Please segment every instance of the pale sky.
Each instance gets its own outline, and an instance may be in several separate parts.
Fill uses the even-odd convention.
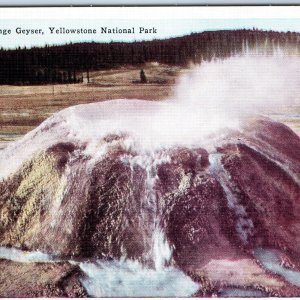
[[[8,48],[40,46],[56,44],[62,44],[70,42],[79,42],[92,41],[99,42],[144,40],[161,39],[189,34],[193,32],[200,32],[208,30],[240,29],[245,28],[251,29],[254,27],[265,30],[284,31],[293,31],[300,32],[300,19],[240,19],[164,19],[155,19],[149,20],[145,14],[145,18],[137,19],[101,19],[101,15],[98,19],[66,19],[62,20],[54,19],[0,19],[0,31],[4,29],[9,29],[13,32],[9,35],[0,34],[0,47]],[[88,35],[66,34],[50,34],[49,26],[58,28],[62,27],[69,28],[86,28],[97,29],[97,34]],[[135,34],[101,34],[101,27],[116,28],[130,28],[135,27]],[[18,34],[15,32],[18,27],[25,29],[41,29],[45,34],[37,35],[31,35]],[[139,27],[151,28],[154,27],[158,30],[156,34],[139,34]]]

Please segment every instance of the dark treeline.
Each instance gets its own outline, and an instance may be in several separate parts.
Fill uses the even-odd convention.
[[[254,29],[252,30],[212,31],[199,33],[194,33],[187,36],[160,40],[127,43],[123,42],[99,43],[94,42],[70,44],[58,46],[50,46],[10,50],[0,49],[0,84],[37,84],[60,83],[76,83],[82,81],[82,74],[94,70],[106,69],[124,65],[137,65],[153,61],[173,65],[186,65],[190,63],[198,64],[204,61],[209,61],[215,58],[224,58],[250,51],[254,51],[265,54],[271,54],[279,49],[300,48],[300,33],[289,32],[285,33],[270,31],[262,31]]]

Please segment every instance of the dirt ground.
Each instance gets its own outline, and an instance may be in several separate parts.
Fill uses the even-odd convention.
[[[46,297],[44,298],[54,297],[58,298],[65,297],[88,297],[78,278],[82,276],[78,266],[73,266],[66,262],[56,263],[23,263],[0,259],[0,266],[1,270],[0,275],[0,298],[4,297],[5,298],[23,298]]]
[[[169,97],[172,95],[177,78],[182,74],[189,71],[186,69],[182,69],[178,67],[163,65],[155,63],[150,63],[142,67],[146,75],[148,82],[144,84],[139,83],[140,79],[140,72],[141,68],[130,66],[126,66],[116,69],[101,71],[90,72],[90,80],[89,84],[85,73],[83,83],[75,84],[46,85],[34,86],[14,86],[4,85],[0,86],[0,150],[9,142],[23,135],[37,126],[52,114],[64,108],[78,104],[96,102],[113,99],[121,99],[125,98],[130,99],[161,100]]]

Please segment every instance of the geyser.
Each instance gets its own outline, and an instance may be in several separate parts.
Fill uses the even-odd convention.
[[[55,114],[26,136],[0,152],[0,245],[45,252],[64,259],[91,260],[80,265],[88,276],[83,280],[92,295],[122,295],[116,291],[109,294],[110,287],[99,285],[112,270],[120,270],[111,277],[111,284],[121,279],[125,292],[140,281],[149,280],[154,288],[159,283],[150,281],[157,275],[166,284],[175,273],[184,285],[182,296],[189,296],[204,284],[211,265],[226,264],[234,265],[241,260],[262,276],[250,277],[241,271],[235,280],[224,278],[225,284],[252,288],[262,285],[285,295],[293,295],[299,291],[285,281],[271,278],[255,261],[255,249],[273,248],[284,252],[294,264],[294,269],[300,268],[300,202],[300,138],[286,126],[254,113],[263,113],[272,107],[297,101],[299,85],[299,58],[276,56],[266,58],[246,56],[203,64],[181,79],[173,99],[157,102],[124,99],[71,107]],[[172,285],[161,289],[161,295],[173,296]],[[140,273],[136,283],[130,274],[136,271]],[[159,295],[145,289],[147,296]],[[190,275],[197,284],[185,275],[181,271]],[[217,279],[214,284],[222,285]]]

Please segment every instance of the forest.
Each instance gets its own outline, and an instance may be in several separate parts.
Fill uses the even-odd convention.
[[[208,61],[218,58],[222,59],[234,55],[238,55],[252,51],[261,52],[268,55],[280,49],[295,49],[300,53],[300,33],[286,32],[262,31],[255,28],[251,30],[233,30],[207,31],[169,39],[135,42],[118,42],[102,43],[96,42],[74,43],[42,47],[9,49],[0,48],[0,84],[25,85],[32,85],[64,83],[77,83],[83,80],[83,73],[87,71],[87,78],[90,71],[109,69],[124,65],[141,65],[147,62],[157,62],[172,65],[185,66],[191,63],[199,64],[203,61]]]

